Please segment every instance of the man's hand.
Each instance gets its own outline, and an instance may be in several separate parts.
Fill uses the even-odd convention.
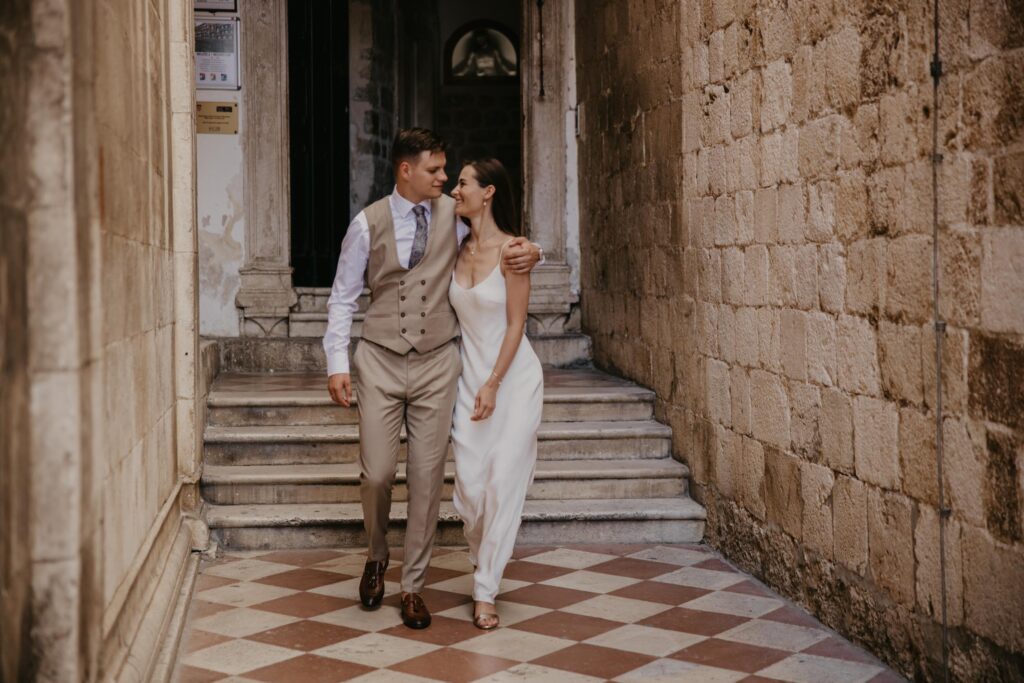
[[[540,259],[540,251],[537,246],[530,242],[524,237],[516,237],[507,246],[503,254],[505,269],[517,274],[529,274]]]
[[[350,407],[352,393],[351,388],[351,377],[349,373],[337,373],[329,376],[328,387],[331,398],[334,402],[345,407]]]

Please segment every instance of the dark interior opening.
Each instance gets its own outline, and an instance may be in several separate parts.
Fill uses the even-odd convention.
[[[294,285],[302,287],[322,287],[331,286],[341,245],[349,220],[349,147],[348,2],[344,0],[321,0],[310,2],[300,0],[288,2],[291,193],[291,259]]]

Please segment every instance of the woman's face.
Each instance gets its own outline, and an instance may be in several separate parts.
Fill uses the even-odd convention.
[[[477,179],[476,174],[472,166],[467,165],[462,169],[455,187],[452,192],[452,196],[456,200],[455,211],[457,216],[464,217],[470,217],[480,215],[485,209],[484,202],[489,200],[494,191],[493,186],[481,187]]]

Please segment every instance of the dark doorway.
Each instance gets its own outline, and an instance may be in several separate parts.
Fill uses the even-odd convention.
[[[507,168],[517,191],[521,189],[521,147],[522,125],[520,78],[522,0],[439,0],[441,36],[442,45],[439,68],[441,76],[437,129],[449,144],[447,171],[453,187],[465,161],[487,156],[498,157]],[[487,61],[470,61],[464,55],[473,49],[463,43],[478,32],[503,40],[505,49],[501,57],[496,55],[497,41],[491,42]]]
[[[302,287],[326,287],[332,284],[342,239],[349,221],[349,155],[348,0],[292,1],[288,2],[291,195],[291,259],[294,285]]]

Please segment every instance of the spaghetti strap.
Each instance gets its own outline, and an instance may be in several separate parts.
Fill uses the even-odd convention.
[[[513,237],[505,241],[502,245],[499,250],[499,257],[497,266],[499,270],[502,274],[504,276],[505,271],[503,267],[503,260],[502,258],[505,247],[517,238]]]

